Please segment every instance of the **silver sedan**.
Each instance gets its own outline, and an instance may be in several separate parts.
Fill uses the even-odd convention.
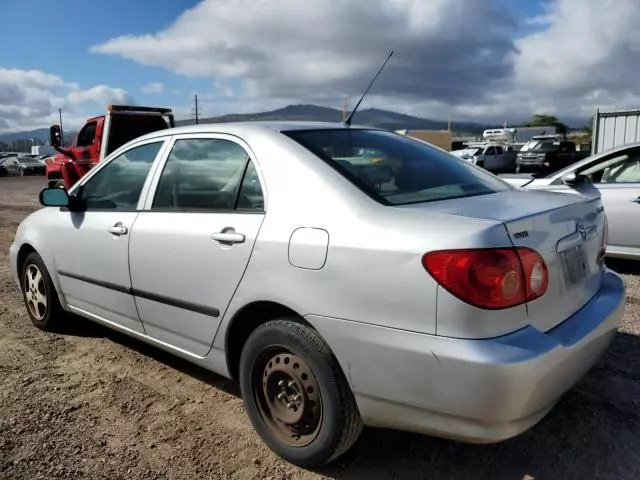
[[[543,418],[563,394],[589,370],[612,342],[626,302],[624,280],[604,266],[606,222],[600,197],[520,191],[485,171],[426,143],[383,130],[321,122],[212,124],[175,128],[141,136],[115,151],[70,189],[46,188],[39,195],[44,207],[21,222],[10,250],[11,264],[31,321],[44,331],[60,327],[69,311],[171,352],[222,376],[238,379],[249,418],[266,444],[285,459],[302,466],[321,465],[342,455],[356,441],[363,425],[413,431],[470,442],[496,442],[518,435]]]
[[[540,176],[521,174],[499,176],[512,185],[530,190],[542,190],[581,194],[588,196],[600,196],[604,206],[609,228],[607,251],[607,256],[626,259],[640,260],[640,142],[622,146],[594,155],[548,175]]]

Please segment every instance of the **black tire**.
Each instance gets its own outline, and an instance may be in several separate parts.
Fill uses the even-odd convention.
[[[64,187],[64,184],[62,180],[49,180],[48,183],[47,182],[49,188],[60,188]]]
[[[265,323],[252,332],[242,350],[239,373],[241,390],[247,413],[258,434],[271,450],[289,462],[305,468],[319,467],[334,460],[349,450],[358,438],[363,426],[354,397],[339,364],[326,343],[314,329],[290,319],[279,319]],[[282,418],[287,415],[301,417],[294,427],[285,428],[285,424],[269,416],[277,411]],[[285,387],[281,385],[287,377],[279,368],[292,372]],[[296,439],[290,431],[297,431],[301,435]],[[296,397],[301,397],[300,391],[303,397],[296,402],[299,410],[295,410]],[[276,390],[285,395],[282,400]],[[317,393],[310,385],[317,385]],[[270,396],[266,391],[275,393]],[[276,411],[270,405],[275,405]]]
[[[64,316],[64,312],[60,304],[58,296],[48,271],[41,257],[36,252],[32,252],[26,258],[23,265],[21,273],[21,283],[24,303],[28,314],[33,324],[38,328],[45,331],[56,331],[59,327]],[[35,281],[36,276],[33,274],[38,272],[41,274],[41,281]],[[46,304],[42,309],[42,302],[37,299],[46,298]]]

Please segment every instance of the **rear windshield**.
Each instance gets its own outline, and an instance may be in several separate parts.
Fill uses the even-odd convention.
[[[387,131],[355,129],[289,131],[284,133],[333,166],[368,195],[385,204],[400,205],[489,194],[513,188],[497,177],[448,153],[409,137]]]

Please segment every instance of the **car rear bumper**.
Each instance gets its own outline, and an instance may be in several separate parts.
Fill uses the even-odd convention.
[[[625,283],[615,272],[605,271],[600,291],[582,309],[548,332],[542,332],[531,326],[498,338],[471,340],[442,337],[386,328],[325,317],[307,316],[308,320],[319,330],[334,351],[354,392],[365,425],[412,431],[470,442],[489,443],[500,441],[522,433],[540,420],[553,406],[597,361],[612,341],[623,314],[625,302]]]

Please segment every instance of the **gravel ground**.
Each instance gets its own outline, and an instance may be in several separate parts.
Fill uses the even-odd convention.
[[[475,446],[416,435],[367,428],[353,449],[329,468],[315,472],[299,469],[279,459],[266,448],[254,432],[246,416],[235,384],[151,347],[81,319],[72,317],[64,334],[47,334],[33,327],[25,313],[18,290],[11,280],[7,255],[17,224],[37,206],[37,192],[44,183],[43,177],[0,178],[0,479],[204,479],[215,478],[308,479],[325,478],[348,479],[417,478],[440,479],[562,479],[575,478],[636,479],[640,477],[640,269],[632,264],[612,265],[624,272],[629,290],[628,306],[621,329],[606,356],[536,427],[514,439],[491,446]]]

